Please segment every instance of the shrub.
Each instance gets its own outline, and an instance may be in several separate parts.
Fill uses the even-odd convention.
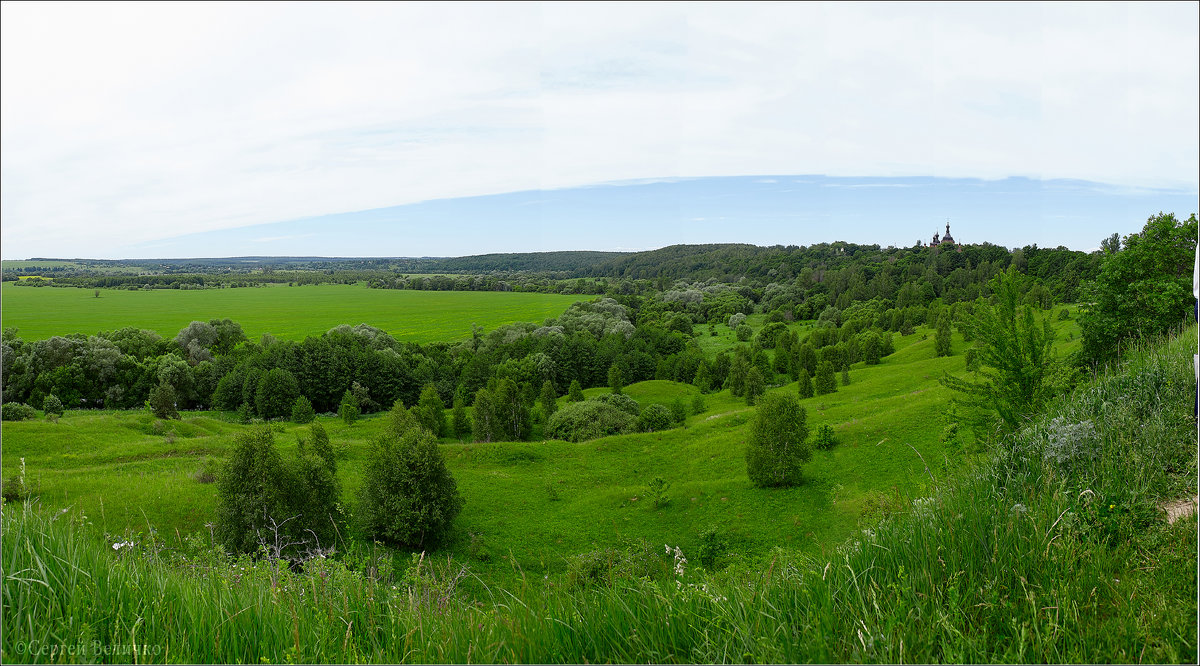
[[[157,418],[164,419],[179,419],[180,417],[176,407],[176,393],[171,384],[165,382],[161,382],[150,392],[147,404]]]
[[[666,406],[656,403],[647,407],[642,411],[638,421],[638,429],[643,432],[651,432],[669,429],[672,425],[672,417],[671,412]]]
[[[591,401],[598,402],[615,407],[634,416],[638,416],[641,410],[637,402],[632,398],[627,395],[621,394],[601,394],[589,400]]]
[[[736,330],[738,326],[744,322],[748,315],[741,313],[737,313],[732,315],[728,319],[727,324],[730,329]]]
[[[817,449],[824,450],[828,450],[834,448],[838,443],[832,427],[828,424],[823,424],[818,426],[814,434],[814,444]]]
[[[242,402],[239,406],[236,413],[237,422],[241,424],[248,424],[251,422],[253,415],[249,402]]]
[[[62,403],[53,393],[47,394],[43,401],[43,411],[47,416],[52,415],[57,415],[61,416],[64,412],[64,408]]]
[[[552,382],[549,380],[545,380],[541,388],[539,400],[542,407],[542,411],[544,418],[549,418],[557,409],[557,395]]]
[[[338,490],[335,477],[323,460],[302,453],[286,464],[275,448],[271,430],[265,426],[238,434],[233,451],[217,480],[217,506],[216,537],[230,551],[236,553],[253,553],[264,547],[271,556],[293,558],[301,556],[309,549],[331,542],[336,531]]]
[[[218,461],[210,457],[205,457],[201,462],[199,467],[192,477],[196,482],[203,484],[207,484],[215,482],[217,478],[219,465]]]
[[[670,498],[666,492],[670,486],[669,482],[664,481],[661,477],[655,477],[652,481],[648,483],[645,495],[656,510],[670,503]]]
[[[327,433],[324,427],[318,422],[313,422],[310,431],[312,439],[312,453],[324,461],[332,473],[336,475],[337,469],[336,458]]]
[[[1068,308],[1063,308],[1060,312],[1058,316],[1058,320],[1070,320],[1070,315]]]
[[[800,481],[802,464],[811,458],[811,450],[807,444],[808,430],[806,423],[806,412],[795,397],[778,393],[766,394],[758,409],[751,427],[750,439],[746,451],[747,472],[751,481],[760,487],[797,485]]]
[[[594,439],[605,436],[631,432],[636,427],[636,418],[628,412],[598,400],[587,400],[582,402],[572,403],[564,406],[548,419],[545,432],[548,438],[577,442]]]
[[[684,424],[688,416],[688,406],[682,397],[677,397],[669,406],[673,423],[679,425]]]
[[[698,394],[692,397],[691,409],[692,415],[698,415],[708,410],[706,404],[703,394]]]
[[[29,420],[36,417],[36,410],[32,407],[23,403],[8,402],[3,404],[0,408],[0,420],[7,421],[16,421]]]
[[[610,366],[608,373],[608,382],[613,394],[621,394],[624,384],[624,374],[619,365],[615,363]]]
[[[753,329],[747,324],[743,322],[735,328],[736,339],[741,342],[747,342],[753,337]]]
[[[836,384],[834,365],[828,361],[823,361],[818,363],[816,375],[814,382],[814,390],[816,395],[823,395],[837,391]]]
[[[412,411],[405,409],[402,399],[397,399],[393,404],[387,415],[388,431],[398,437],[401,436],[410,429],[421,425],[414,415]]]
[[[424,428],[412,428],[401,436],[385,435],[374,441],[367,461],[359,494],[358,514],[364,532],[370,537],[390,544],[417,547],[436,542],[447,534],[453,520],[461,510],[464,503],[454,479],[447,468],[434,436]]]
[[[720,529],[716,525],[712,525],[700,532],[697,554],[698,559],[703,566],[710,571],[715,569],[719,559],[726,549],[727,545],[726,540]]]
[[[442,436],[446,429],[445,422],[445,405],[433,384],[427,384],[421,392],[417,406],[412,410],[412,416],[436,437]]]
[[[747,371],[744,386],[745,399],[747,405],[754,405],[765,391],[765,381],[764,376],[757,366],[753,366]]]
[[[358,420],[360,413],[359,401],[350,390],[346,390],[339,405],[338,414],[347,425],[351,425]]]
[[[803,399],[814,397],[814,389],[812,380],[807,370],[802,368],[800,372],[800,377],[798,381],[798,393],[800,398]]]
[[[0,494],[6,502],[12,502],[24,501],[30,497],[32,493],[26,477],[25,458],[20,458],[20,469],[19,473],[13,476],[6,482],[4,482]],[[20,404],[18,403],[6,403],[9,404]]]
[[[311,403],[307,397],[300,395],[295,401],[292,407],[291,414],[291,421],[298,424],[302,424],[311,423],[315,418],[315,412]]]
[[[572,380],[568,393],[568,402],[580,402],[586,399],[585,398],[581,386],[578,380]]]

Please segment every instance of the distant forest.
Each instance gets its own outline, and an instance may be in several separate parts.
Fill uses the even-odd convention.
[[[1080,284],[1097,276],[1101,252],[1087,253],[1062,248],[1046,249],[1032,245],[1013,250],[988,243],[934,248],[921,245],[899,248],[838,242],[806,246],[758,246],[742,244],[677,245],[638,253],[586,252],[556,252],[482,255],[454,258],[401,258],[349,259],[310,257],[248,257],[217,259],[131,260],[109,261],[75,260],[64,266],[38,267],[35,260],[21,269],[5,267],[2,279],[27,285],[138,289],[168,288],[179,289],[249,287],[272,283],[308,284],[365,282],[371,288],[474,291],[519,291],[605,295],[615,296],[670,291],[676,282],[736,285],[747,289],[745,296],[757,303],[765,292],[787,291],[800,302],[810,294],[824,294],[831,304],[878,298],[927,303],[938,297],[949,303],[977,298],[985,281],[1011,264],[1035,279],[1060,302],[1076,301]]]

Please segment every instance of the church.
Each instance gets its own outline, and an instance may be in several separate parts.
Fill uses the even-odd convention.
[[[930,247],[937,247],[941,245],[955,246],[957,243],[951,235],[949,222],[947,222],[945,235],[939,238],[939,234],[935,232],[930,243]]]

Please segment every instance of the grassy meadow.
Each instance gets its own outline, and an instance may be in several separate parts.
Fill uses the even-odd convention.
[[[933,331],[921,326],[913,336],[895,336],[896,352],[877,366],[854,365],[850,384],[831,394],[803,400],[810,430],[828,422],[841,442],[831,451],[817,451],[804,469],[805,483],[792,489],[754,488],[745,473],[744,448],[754,410],[726,390],[704,396],[705,412],[689,416],[684,428],[603,438],[578,444],[556,441],[469,443],[443,438],[442,449],[467,504],[455,523],[455,539],[442,549],[469,562],[489,579],[511,579],[522,571],[545,576],[564,572],[569,556],[638,539],[695,550],[701,532],[714,526],[742,558],[761,560],[777,545],[820,554],[887,512],[927,493],[968,455],[940,442],[949,394],[937,381],[942,372],[963,372],[965,343],[955,334],[953,357],[933,358]],[[166,534],[202,532],[215,513],[215,486],[193,480],[207,459],[222,460],[244,426],[233,423],[233,415],[208,412],[185,413],[182,422],[159,422],[147,412],[70,411],[59,420],[4,423],[3,479],[15,475],[23,457],[31,480],[39,489],[45,507],[79,509],[100,531],[113,535],[152,527]],[[383,415],[371,415],[350,426],[331,416],[319,417],[344,460],[339,465],[345,504],[353,506],[369,441],[384,429]],[[682,398],[690,406],[696,387],[663,380],[628,385],[625,392],[644,406]],[[293,451],[308,427],[277,422],[275,441],[284,454]],[[669,503],[657,509],[647,500],[648,484],[657,477],[668,483]],[[795,382],[770,389],[796,395]],[[1075,322],[1057,321],[1064,338]],[[589,397],[608,390],[595,387],[584,392]]]
[[[3,283],[3,327],[17,327],[22,338],[31,341],[73,333],[93,333],[131,326],[152,330],[169,339],[194,320],[230,319],[241,324],[248,338],[256,340],[266,332],[280,339],[300,340],[310,335],[319,335],[340,324],[368,324],[384,330],[400,341],[423,343],[470,339],[472,323],[490,330],[507,323],[555,318],[581,297],[569,295],[507,292],[450,292],[368,289],[363,285],[317,285],[189,290],[159,289],[138,291],[101,289],[99,298],[93,297],[96,290],[80,288],[18,287]]]

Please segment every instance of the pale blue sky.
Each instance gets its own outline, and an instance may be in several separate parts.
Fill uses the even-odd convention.
[[[147,3],[3,3],[0,10],[0,231],[3,258],[36,256],[135,257],[183,234],[207,234],[211,255],[243,254],[240,244],[256,232],[212,233],[332,214],[340,224],[369,224],[351,212],[403,206],[392,228],[382,217],[369,228],[437,255],[521,249],[511,236],[488,233],[480,219],[511,219],[505,193],[560,192],[621,180],[736,177],[757,174],[819,174],[836,178],[1063,179],[1104,183],[1096,202],[1135,201],[1111,191],[1164,191],[1195,199],[1200,161],[1200,77],[1196,3],[1000,4],[705,3],[701,4]],[[525,230],[530,249],[643,248],[690,240],[773,241],[793,233],[785,212],[755,217],[756,201],[677,200],[679,188],[665,188],[661,203],[644,206],[613,190],[578,190],[568,211],[541,206],[542,231]],[[925,218],[988,219],[991,211],[965,209],[954,185],[944,192],[934,184],[892,201],[900,244],[933,233]],[[881,237],[872,198],[850,197],[834,208],[811,199],[797,206],[852,241]],[[682,205],[691,217],[745,216],[707,236],[685,219],[645,212]],[[449,216],[434,230],[408,227],[404,215],[440,208],[477,211],[472,218]],[[336,255],[413,254],[381,248],[364,227]],[[554,220],[582,216],[622,232],[616,244]],[[1061,232],[1043,219],[1040,244],[1090,245],[1085,233]],[[1030,211],[1047,198],[1022,191],[995,210]],[[281,241],[260,254],[334,253]],[[299,236],[302,225],[262,237]],[[1092,202],[1097,216],[1113,207]]]
[[[989,242],[1010,247],[1033,245],[1091,250],[1112,233],[1126,234],[1140,230],[1148,217],[1161,211],[1187,215],[1196,211],[1196,195],[1183,191],[1112,187],[1084,181],[1038,181],[1021,178],[997,180],[927,178],[841,178],[778,175],[665,180],[460,198],[194,234],[118,248],[117,255],[145,257],[286,255],[297,256],[456,256],[494,252],[574,250],[630,251],[651,249],[678,243],[740,242],[762,245],[804,245],[841,240],[866,244],[908,246],[942,232],[948,217],[954,237],[961,242]]]

